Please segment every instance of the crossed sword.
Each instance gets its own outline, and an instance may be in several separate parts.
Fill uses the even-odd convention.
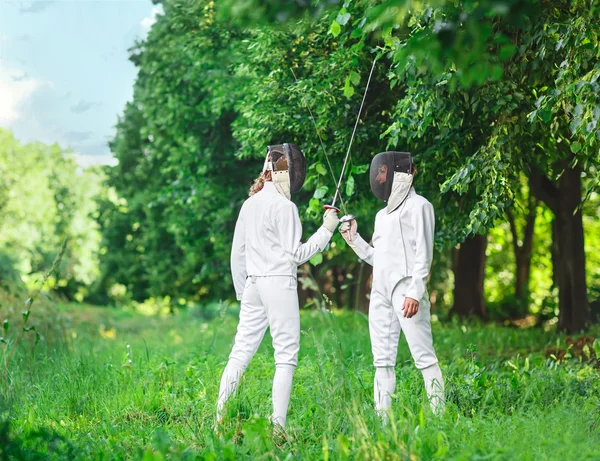
[[[351,148],[358,125],[372,76],[378,56],[376,55],[373,61],[362,100],[354,126],[339,178],[337,181],[335,193],[331,204],[323,206],[326,210],[333,209],[338,213],[341,211],[335,206],[338,198],[339,197],[342,208],[344,212],[344,216],[340,220],[341,223],[352,221],[355,217],[347,212],[346,206],[340,191],[341,184],[343,180],[346,167],[350,154]],[[324,145],[320,131],[317,125],[310,107],[305,98],[303,99],[309,112],[311,120],[314,126],[327,162],[328,168],[335,183],[336,181],[335,174],[332,167],[331,162]],[[297,84],[298,80],[292,68],[290,69]]]

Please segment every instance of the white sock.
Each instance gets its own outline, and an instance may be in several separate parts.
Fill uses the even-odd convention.
[[[225,404],[231,395],[236,393],[242,375],[244,371],[244,368],[237,364],[229,361],[223,373],[221,380],[218,400],[217,405],[217,422],[221,422],[223,417],[223,411]]]
[[[280,426],[281,428],[285,428],[288,408],[290,399],[293,377],[295,369],[295,365],[282,364],[276,366],[275,376],[273,381],[272,394],[273,413],[272,420],[273,424]]]
[[[440,415],[443,413],[445,406],[444,383],[440,367],[437,363],[421,370],[425,384],[426,391],[432,410],[435,414]]]
[[[375,409],[385,424],[387,421],[387,412],[391,406],[392,397],[391,397],[394,392],[396,384],[396,377],[394,367],[377,367],[375,372],[374,387],[374,391]]]

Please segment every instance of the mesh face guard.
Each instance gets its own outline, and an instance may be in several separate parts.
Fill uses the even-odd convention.
[[[272,171],[288,171],[290,180],[290,191],[294,193],[300,190],[305,180],[306,174],[306,164],[304,156],[300,149],[293,144],[286,143],[278,145],[268,146],[267,152],[271,159]]]
[[[412,174],[413,168],[412,158],[411,153],[390,151],[377,154],[372,160],[370,168],[370,179],[371,189],[374,195],[381,200],[388,201],[392,189],[394,172],[400,172]]]

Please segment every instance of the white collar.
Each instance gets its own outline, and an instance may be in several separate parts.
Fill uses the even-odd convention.
[[[266,190],[273,191],[277,192],[276,186],[274,185],[272,181],[265,181],[263,186],[263,190]]]

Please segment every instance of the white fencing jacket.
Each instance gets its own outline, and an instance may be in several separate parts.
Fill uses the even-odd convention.
[[[263,189],[246,200],[243,205],[239,214],[235,229],[231,253],[231,270],[237,299],[241,300],[244,291],[245,281],[248,276],[297,276],[297,267],[325,248],[333,233],[322,225],[303,245],[301,242],[302,228],[297,208],[295,204],[280,194],[272,182],[265,182]]]
[[[411,277],[411,282],[405,296],[420,301],[426,293],[426,284],[432,262],[435,226],[435,219],[433,205],[423,196],[419,196],[412,187],[404,204],[388,215],[386,207],[379,211],[376,216],[373,238],[373,247],[357,234],[352,246],[359,257],[373,266],[373,288],[390,299],[393,289],[400,280]]]

